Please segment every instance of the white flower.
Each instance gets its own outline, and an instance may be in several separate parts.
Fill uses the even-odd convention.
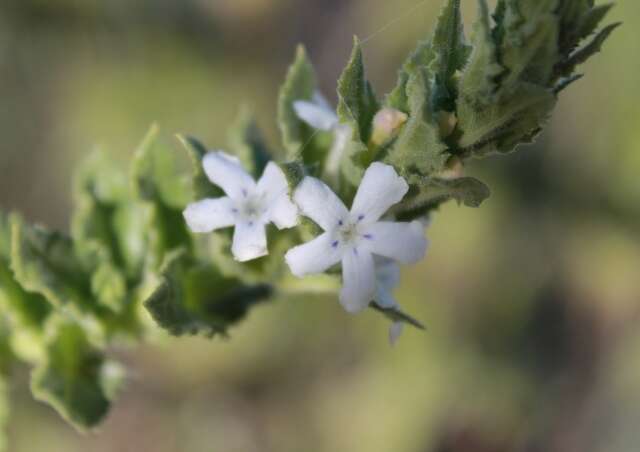
[[[319,225],[325,232],[309,242],[289,250],[285,258],[293,274],[300,277],[310,274],[321,273],[338,263],[342,263],[343,285],[339,300],[348,312],[356,312],[366,307],[376,296],[377,291],[373,255],[380,256],[402,263],[416,263],[424,257],[427,245],[422,224],[417,221],[409,223],[385,221],[379,221],[389,208],[401,200],[408,190],[408,185],[391,166],[376,162],[366,170],[350,212],[328,186],[318,179],[306,176],[295,191],[294,199],[303,214]]]
[[[384,258],[379,258],[375,260],[375,269],[377,290],[376,295],[374,300],[377,305],[384,309],[395,309],[399,311],[400,307],[393,295],[393,290],[398,286],[400,279],[400,267],[394,261]],[[395,344],[401,335],[404,328],[404,323],[400,321],[394,321],[389,329],[389,341],[391,345]]]
[[[326,164],[326,172],[331,175],[337,174],[339,167],[340,161],[352,132],[351,127],[339,124],[338,117],[328,102],[321,93],[317,92],[313,95],[312,101],[298,100],[293,102],[293,107],[298,117],[312,127],[324,131],[332,132],[334,136],[333,144],[328,156]]]
[[[274,223],[279,229],[290,228],[297,224],[297,209],[289,197],[289,187],[285,175],[275,163],[269,161],[262,176],[257,183],[241,166],[238,159],[221,151],[207,153],[203,159],[204,171],[212,183],[221,187],[228,196],[215,199],[205,199],[188,205],[183,214],[190,229],[197,233],[207,233],[217,229],[235,226],[232,247],[232,252],[235,259],[242,263],[268,254],[265,226],[269,223]]]

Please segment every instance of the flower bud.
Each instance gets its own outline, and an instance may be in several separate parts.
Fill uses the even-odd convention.
[[[386,107],[377,112],[373,120],[373,130],[371,138],[371,143],[378,146],[382,145],[397,134],[402,126],[407,121],[408,117],[407,114],[395,109]]]

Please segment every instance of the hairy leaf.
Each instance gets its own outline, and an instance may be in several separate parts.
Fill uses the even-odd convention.
[[[431,91],[431,111],[436,112],[441,110],[450,111],[455,110],[455,100],[457,96],[457,83],[455,77],[456,72],[463,69],[469,56],[470,48],[465,42],[464,32],[460,10],[460,0],[449,0],[441,12],[432,41],[431,47],[434,57],[429,66],[429,71],[433,79],[433,85]]]
[[[433,60],[435,55],[431,47],[431,40],[419,42],[418,46],[407,59],[400,70],[398,76],[398,80],[396,85],[392,91],[387,96],[385,100],[385,105],[389,107],[394,108],[408,114],[410,110],[409,99],[407,95],[407,84],[411,73],[415,72],[417,68],[427,68]]]
[[[410,221],[421,217],[444,202],[452,199],[469,207],[479,207],[490,195],[490,190],[485,184],[474,178],[467,177],[452,179],[428,178],[412,178],[409,191],[401,203],[395,206],[391,211],[399,220]]]
[[[78,170],[75,182],[76,206],[72,220],[72,236],[76,253],[88,268],[95,269],[105,261],[111,262],[114,269],[122,273],[122,278],[137,279],[142,271],[145,249],[145,233],[140,213],[142,206],[131,201],[128,191],[128,184],[125,175],[116,169],[104,153],[98,152],[90,156]]]
[[[208,198],[216,198],[226,195],[221,188],[215,185],[210,181],[205,173],[202,163],[204,157],[208,151],[206,147],[199,141],[193,137],[178,135],[177,138],[187,151],[191,161],[192,167],[192,200],[198,200]]]
[[[90,284],[90,276],[75,255],[73,245],[69,238],[59,233],[50,231],[42,227],[27,225],[20,217],[14,216],[12,220],[12,253],[11,266],[16,279],[25,290],[43,295],[47,300],[57,308],[72,307],[81,312],[96,312],[98,306],[93,302]]]
[[[264,284],[246,286],[237,279],[223,276],[216,267],[211,264],[198,262],[183,252],[177,252],[170,257],[163,268],[161,284],[145,303],[146,308],[157,323],[171,334],[178,336],[188,334],[202,334],[209,337],[219,334],[225,335],[229,328],[244,318],[250,308],[268,298],[271,293],[271,287]]]
[[[281,132],[283,145],[286,152],[285,161],[302,161],[305,165],[321,167],[325,161],[328,148],[326,141],[325,133],[318,132],[299,118],[294,110],[293,103],[299,100],[305,100],[310,101],[317,89],[315,72],[303,46],[298,46],[295,58],[287,73],[285,81],[280,90],[278,100],[278,125]]]
[[[577,66],[583,63],[596,53],[600,51],[603,44],[611,34],[622,23],[618,22],[607,26],[594,36],[590,42],[570,55],[568,59],[560,63],[556,68],[558,74],[562,76],[567,76],[573,73],[573,72]]]
[[[256,180],[261,176],[263,171],[267,164],[271,159],[271,154],[254,117],[247,109],[242,109],[229,133],[229,146],[233,153],[239,158],[243,165],[253,176]]]
[[[146,228],[149,242],[151,263],[153,268],[159,268],[166,254],[179,248],[191,248],[192,240],[182,214],[183,210],[190,198],[190,191],[188,187],[188,181],[179,175],[177,165],[173,151],[162,146],[158,142],[158,128],[153,126],[137,150],[134,159],[132,174],[135,192],[138,198],[146,204]]]
[[[488,8],[485,0],[478,0],[479,6],[479,16],[475,24],[472,41],[473,47],[468,63],[461,77],[459,87],[458,110],[463,105],[468,105],[477,109],[492,102],[498,87],[498,77],[504,72],[504,68],[499,64],[497,50],[491,30]]]
[[[15,328],[23,329],[34,332],[39,332],[51,309],[50,305],[42,295],[27,292],[16,280],[9,266],[10,254],[10,230],[9,219],[4,213],[0,212],[0,306]]]
[[[47,348],[46,359],[33,370],[31,384],[31,389],[36,399],[48,403],[64,418],[81,431],[91,429],[103,420],[107,413],[110,405],[109,399],[105,389],[109,386],[109,391],[113,393],[114,379],[119,377],[110,371],[111,363],[90,342],[82,328],[77,323],[61,318],[55,318],[48,326]]]
[[[371,135],[373,124],[373,118],[379,109],[379,105],[371,86],[366,78],[361,47],[358,39],[354,37],[354,45],[350,59],[342,73],[338,82],[338,93],[339,101],[337,111],[340,123],[351,128],[351,136],[346,145],[341,167],[343,175],[353,186],[358,184],[365,170],[373,160],[375,156],[368,148],[367,143]]]
[[[409,73],[409,79],[406,86],[409,103],[409,118],[401,130],[397,138],[388,151],[384,160],[397,168],[402,169],[405,174],[431,175],[442,170],[448,157],[446,151],[447,147],[441,142],[439,128],[429,109],[429,88],[424,68],[413,68]]]

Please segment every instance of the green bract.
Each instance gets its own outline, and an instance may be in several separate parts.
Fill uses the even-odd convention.
[[[196,236],[188,228],[181,213],[189,202],[225,196],[223,191],[208,180],[201,162],[209,149],[194,137],[177,136],[186,153],[160,141],[154,125],[135,152],[129,177],[109,160],[107,152],[94,153],[79,167],[74,186],[75,205],[70,236],[31,224],[18,215],[0,215],[0,422],[5,421],[7,408],[5,379],[15,359],[34,365],[31,387],[35,397],[49,404],[81,431],[95,427],[104,417],[123,376],[122,368],[108,358],[108,346],[117,341],[139,339],[154,331],[154,324],[171,334],[225,335],[256,305],[293,289],[297,293],[319,290],[335,293],[337,276],[330,274],[304,280],[293,280],[282,260],[286,249],[316,236],[317,226],[304,219],[297,228],[282,231],[267,229],[270,254],[245,264],[235,261],[229,251],[231,236],[228,230]],[[299,47],[278,97],[277,118],[282,140],[278,146],[268,146],[249,112],[243,109],[236,123],[230,127],[228,152],[237,156],[245,169],[257,179],[270,159],[276,160],[293,190],[307,174],[323,179],[349,206],[365,171],[375,160],[390,164],[409,183],[409,193],[388,213],[403,221],[422,219],[448,199],[476,208],[491,194],[482,182],[463,175],[464,164],[469,158],[510,151],[534,138],[550,116],[560,92],[580,77],[575,68],[597,52],[618,23],[599,28],[611,5],[594,5],[593,0],[500,0],[491,16],[485,0],[478,0],[479,14],[469,41],[465,40],[459,0],[447,1],[433,33],[414,50],[398,72],[398,80],[391,93],[378,99],[366,77],[362,46],[356,37],[349,61],[337,84],[339,130],[349,132],[341,149],[332,149],[340,134],[316,130],[297,115],[293,102],[314,100],[317,89],[315,71],[304,49]],[[401,311],[375,308],[390,319],[421,327],[420,323]],[[337,159],[326,171],[330,150]]]

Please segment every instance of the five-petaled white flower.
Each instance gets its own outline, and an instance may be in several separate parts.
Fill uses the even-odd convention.
[[[315,92],[311,101],[303,100],[298,100],[293,102],[293,107],[298,117],[313,128],[325,131],[332,132],[334,137],[333,143],[328,155],[326,165],[326,170],[328,174],[337,174],[341,159],[349,139],[352,133],[351,126],[340,124],[338,117],[328,102],[321,93]]]
[[[374,162],[366,171],[349,212],[340,199],[321,180],[307,176],[295,190],[294,199],[303,214],[319,225],[325,232],[309,242],[293,248],[286,253],[285,258],[293,274],[300,277],[310,274],[321,273],[338,263],[342,264],[343,285],[339,300],[348,312],[357,312],[368,306],[376,297],[377,288],[373,255],[389,258],[400,263],[416,263],[424,257],[427,245],[422,224],[418,221],[406,222],[379,221],[390,207],[402,200],[409,188],[406,182],[390,165]]]
[[[274,223],[279,229],[290,228],[297,224],[297,208],[289,198],[289,186],[283,171],[274,163],[269,161],[262,176],[257,183],[242,167],[238,159],[221,151],[207,153],[203,159],[204,171],[212,183],[221,187],[227,196],[215,199],[205,199],[188,205],[183,213],[188,225],[194,233],[207,233],[220,228],[235,226],[232,247],[232,253],[235,259],[242,262],[248,261],[268,254],[265,226],[269,223]]]

